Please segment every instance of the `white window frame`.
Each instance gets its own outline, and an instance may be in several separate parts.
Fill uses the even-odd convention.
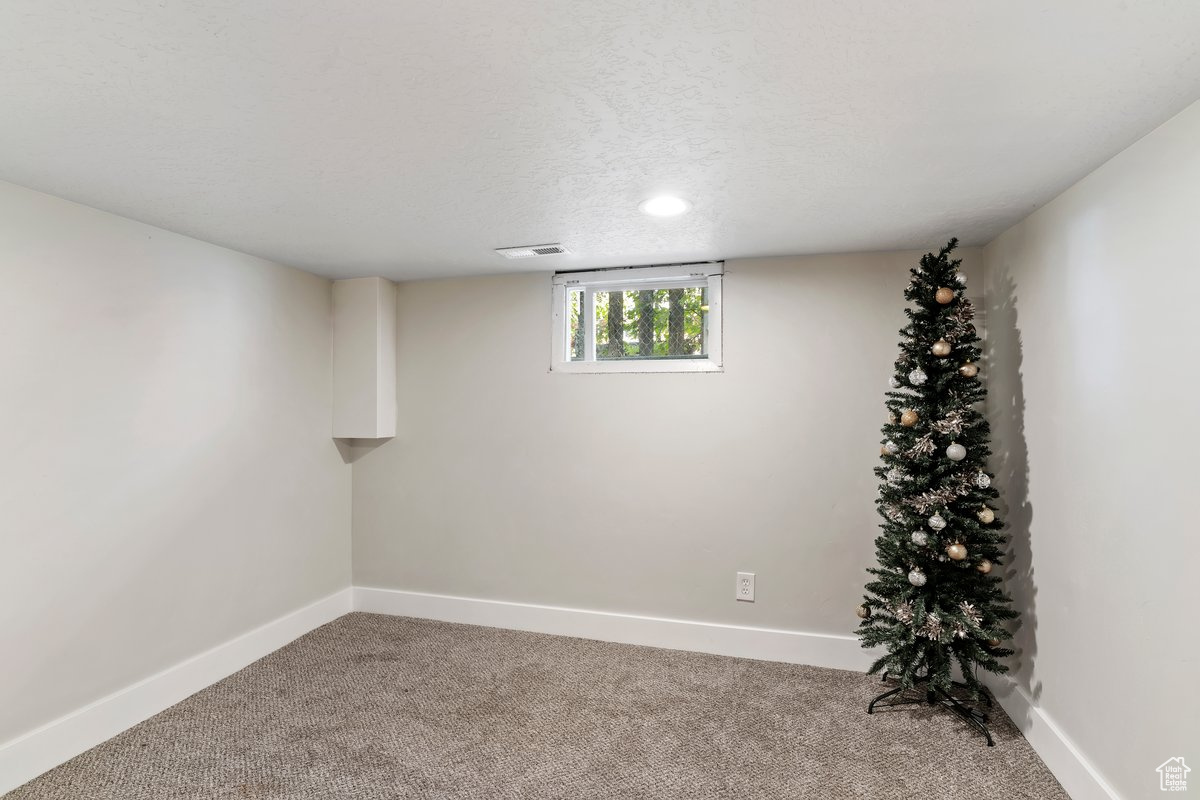
[[[567,373],[650,373],[723,372],[722,349],[722,292],[723,262],[654,267],[635,267],[555,274],[552,283],[552,340],[551,371]],[[683,286],[707,286],[707,326],[705,342],[707,353],[706,358],[626,360],[595,360],[594,299],[597,292],[646,290],[652,288],[677,288]],[[582,317],[585,328],[585,360],[571,361],[568,343],[570,323],[568,304],[569,292],[573,289],[584,289]]]

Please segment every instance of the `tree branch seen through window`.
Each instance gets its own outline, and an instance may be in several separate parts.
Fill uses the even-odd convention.
[[[634,290],[599,292],[595,294],[594,304],[597,359],[660,358],[676,358],[699,357],[705,355],[705,316],[707,312],[707,290],[704,286],[650,290]],[[571,291],[571,329],[572,359],[577,360],[584,358],[585,340],[581,317],[582,290]]]

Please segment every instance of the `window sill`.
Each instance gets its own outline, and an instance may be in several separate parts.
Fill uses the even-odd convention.
[[[559,362],[552,365],[550,372],[585,374],[620,373],[676,373],[723,372],[723,366],[718,362],[706,358],[653,361],[599,361],[589,362],[585,361]]]

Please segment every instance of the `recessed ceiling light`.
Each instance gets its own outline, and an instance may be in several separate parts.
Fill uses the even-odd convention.
[[[682,198],[668,195],[663,195],[651,198],[641,203],[639,207],[642,212],[652,216],[665,217],[676,216],[685,213],[692,205]]]

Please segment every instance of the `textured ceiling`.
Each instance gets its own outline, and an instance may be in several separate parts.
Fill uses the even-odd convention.
[[[5,0],[0,10],[0,178],[328,276],[382,275],[404,278],[799,253],[931,247],[954,233],[973,245],[986,241],[1200,95],[1200,1],[1058,0],[1007,3],[990,0],[822,0],[432,0],[190,0]],[[689,216],[664,221],[639,214],[638,202],[658,192],[676,192],[695,204]],[[490,249],[555,241],[566,243],[575,255],[507,262]]]

